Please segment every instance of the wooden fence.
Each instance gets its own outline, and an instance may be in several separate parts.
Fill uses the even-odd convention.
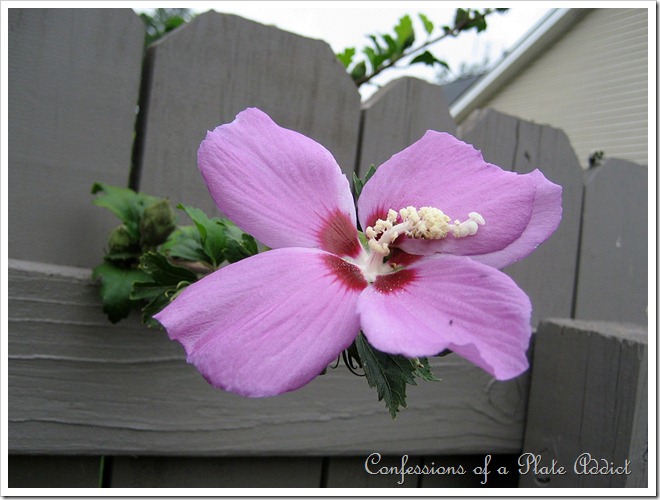
[[[483,487],[483,477],[473,471],[492,456],[487,486],[647,486],[647,169],[615,159],[584,174],[563,131],[534,124],[489,110],[477,111],[456,131],[440,87],[408,77],[388,84],[365,104],[328,45],[234,16],[208,12],[150,47],[143,58],[144,27],[133,11],[114,9],[9,9],[9,163],[8,432],[10,487],[103,486],[332,487]],[[331,370],[301,390],[278,398],[250,400],[212,389],[184,359],[183,350],[162,332],[146,330],[135,317],[113,326],[104,317],[89,269],[101,261],[108,232],[117,223],[103,210],[91,204],[90,188],[95,181],[130,186],[213,212],[213,205],[196,167],[196,150],[207,129],[230,120],[248,105],[263,109],[282,125],[300,131],[328,147],[348,175],[380,163],[431,129],[453,132],[482,150],[486,160],[522,173],[537,167],[564,188],[564,219],[556,234],[530,257],[507,270],[533,300],[535,332],[531,371],[515,380],[501,383],[454,355],[434,360],[434,371],[443,381],[410,387],[409,403],[394,423],[367,383],[342,369]],[[367,474],[364,460],[377,451],[390,466],[409,456],[408,465],[463,465],[468,474],[407,476]],[[576,475],[571,467],[579,454],[586,453],[619,465],[630,459],[630,475]],[[518,459],[523,452],[541,456],[545,467],[554,459],[566,467],[568,474],[519,473]],[[497,467],[506,467],[510,474],[497,474]]]

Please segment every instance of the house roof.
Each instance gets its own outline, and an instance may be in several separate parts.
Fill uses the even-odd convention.
[[[479,74],[461,78],[445,84],[442,84],[443,93],[448,103],[451,104],[456,101],[459,97],[473,85],[474,85],[477,80],[482,77],[484,73],[480,72]]]
[[[450,106],[450,113],[456,122],[460,123],[471,112],[485,103],[524,68],[533,62],[539,55],[556,41],[571,28],[592,9],[585,8],[583,9],[553,9],[530,30],[506,56],[502,58],[498,64],[459,96]]]

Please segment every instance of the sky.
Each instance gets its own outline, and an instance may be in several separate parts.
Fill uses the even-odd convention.
[[[346,47],[356,47],[359,51],[369,43],[368,34],[391,33],[400,18],[407,13],[412,16],[418,36],[425,34],[417,14],[422,13],[437,25],[451,23],[456,7],[467,7],[465,3],[430,1],[382,1],[303,2],[241,1],[221,1],[186,4],[199,13],[209,10],[233,14],[265,24],[272,25],[297,34],[326,41],[335,53],[343,51]],[[480,64],[487,60],[490,67],[509,50],[542,18],[551,10],[542,2],[515,2],[507,13],[488,16],[488,30],[478,34],[473,31],[463,33],[457,38],[444,40],[430,48],[435,56],[447,62],[452,70],[457,71],[462,64]],[[374,80],[380,87],[392,79],[404,76],[416,76],[433,82],[438,70],[419,64],[405,70],[391,70]],[[375,85],[366,85],[361,88],[362,97],[366,98],[378,89]],[[503,6],[481,2],[481,5],[467,5],[476,8]]]

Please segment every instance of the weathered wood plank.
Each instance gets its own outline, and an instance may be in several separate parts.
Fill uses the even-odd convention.
[[[329,459],[327,469],[327,481],[324,487],[333,488],[414,488],[419,487],[419,476],[412,475],[402,476],[396,473],[379,473],[381,468],[400,468],[402,464],[402,456],[382,456],[376,459],[376,463],[369,461],[368,465],[364,464],[370,459],[371,453],[361,457],[333,457]],[[421,466],[422,458],[406,456],[405,467]]]
[[[648,168],[622,160],[613,159],[607,161],[603,166],[587,171],[585,175],[585,198],[575,318],[648,324]]]
[[[146,114],[138,137],[141,143],[141,169],[140,188],[146,192],[170,197],[176,203],[187,203],[211,212],[216,210],[197,168],[197,150],[207,131],[221,124],[233,121],[237,113],[248,107],[258,107],[267,113],[280,125],[310,136],[331,151],[350,179],[354,168],[358,136],[360,98],[356,87],[326,43],[306,38],[234,16],[209,12],[199,16],[187,25],[173,32],[152,46],[148,52],[147,75],[150,85],[141,106]]]
[[[122,456],[113,458],[113,472],[110,486],[114,488],[289,488],[316,488],[320,486],[322,458],[313,457],[234,457],[230,458],[214,457],[130,457]]]
[[[362,107],[361,142],[357,175],[362,178],[372,163],[377,167],[392,156],[422,137],[427,130],[431,129],[455,134],[456,126],[449,113],[447,104],[441,87],[415,78],[406,77],[392,81],[386,85],[365,102]]]
[[[9,273],[9,451],[15,453],[70,454],[124,454],[216,456],[277,455],[319,456],[344,455],[362,456],[377,450],[382,454],[517,453],[522,447],[526,378],[496,383],[484,372],[455,356],[440,357],[433,371],[441,381],[409,387],[409,405],[393,423],[383,404],[362,378],[354,376],[342,367],[330,371],[299,391],[275,398],[247,399],[212,389],[184,359],[183,349],[159,331],[149,331],[134,319],[113,326],[104,318],[89,271],[10,260]]]
[[[527,487],[647,487],[647,445],[648,428],[646,412],[648,353],[646,328],[632,324],[553,319],[542,322],[536,335],[533,370],[524,451],[540,458],[540,466],[551,467],[553,459],[557,462],[556,471],[563,466],[566,474],[530,471],[521,475],[520,486]],[[618,468],[627,466],[626,473],[577,474],[573,466],[585,452],[597,461],[588,463],[587,470],[595,465]],[[585,471],[578,461],[577,471]]]
[[[429,488],[493,488],[516,487],[518,482],[517,465],[518,454],[494,455],[485,452],[480,455],[461,455],[441,457],[424,457],[423,463],[429,467],[439,468],[443,467],[448,468],[454,467],[456,471],[461,465],[465,473],[463,475],[457,474],[430,474],[421,476],[420,487]]]
[[[557,231],[528,257],[504,269],[531,298],[533,306],[532,322],[536,326],[542,317],[571,317],[572,313],[582,205],[582,170],[566,135],[561,131],[550,126],[534,124],[491,110],[480,110],[473,113],[459,131],[461,138],[482,151],[485,159],[505,169],[524,174],[537,168],[550,180],[562,186],[562,221]]]
[[[9,183],[12,189],[8,202],[9,232],[8,247],[10,257],[70,265],[93,267],[101,259],[107,235],[117,220],[104,210],[91,206],[91,185],[97,181],[126,186],[128,180],[144,38],[144,24],[130,9],[9,9],[8,90]]]
[[[100,458],[91,456],[80,456],[76,457],[64,456],[41,456],[9,455],[7,462],[8,488],[95,488],[99,487],[100,465]]]

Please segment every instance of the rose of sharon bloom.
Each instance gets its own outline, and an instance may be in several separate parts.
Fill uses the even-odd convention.
[[[561,220],[561,188],[547,180],[538,170],[522,176],[487,163],[476,149],[443,132],[428,131],[420,140],[385,162],[364,186],[357,207],[360,225],[365,231],[367,243],[363,247],[358,238],[355,208],[348,181],[330,152],[310,138],[276,125],[266,113],[253,108],[241,112],[234,121],[210,131],[198,150],[198,164],[214,201],[224,215],[272,249],[217,270],[187,288],[155,318],[184,346],[188,359],[212,385],[248,397],[272,396],[300,388],[321,373],[362,331],[371,345],[382,352],[409,357],[434,356],[447,348],[501,380],[513,378],[529,368],[526,354],[531,334],[529,297],[499,269],[529,254],[552,234]]]

